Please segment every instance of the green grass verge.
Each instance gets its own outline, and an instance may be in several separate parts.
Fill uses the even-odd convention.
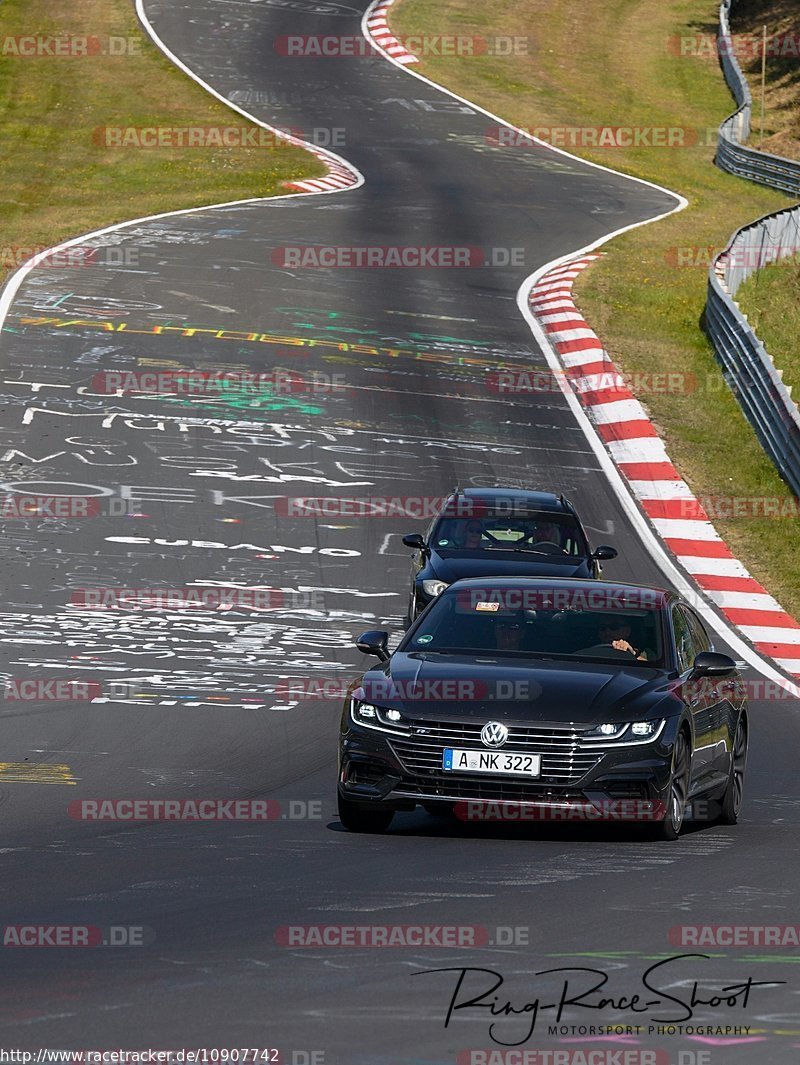
[[[25,257],[25,249],[47,247],[69,237],[126,219],[158,212],[283,192],[282,181],[319,175],[325,169],[313,155],[297,147],[199,148],[107,148],[97,142],[95,131],[102,127],[248,127],[244,119],[218,102],[169,62],[142,31],[129,0],[4,0],[0,8],[0,208],[0,281]],[[19,55],[19,36],[42,37],[74,38],[69,48],[82,52],[86,36],[98,40],[101,48],[110,35],[123,55]]]
[[[798,44],[800,37],[800,17],[795,0],[739,0],[732,11],[731,27],[735,51],[752,93],[753,111],[750,145],[775,154],[800,160],[800,88]],[[761,133],[763,27],[767,28],[767,44],[765,77],[763,141]]]
[[[734,107],[715,57],[676,56],[675,37],[715,31],[718,3],[709,0],[605,0],[601,3],[576,5],[573,0],[487,0],[479,6],[468,0],[404,0],[392,10],[391,25],[400,36],[423,33],[527,36],[531,42],[530,55],[424,58],[420,72],[520,126],[680,126],[698,130],[698,147],[575,150],[577,154],[682,193],[691,203],[685,211],[617,238],[607,246],[605,259],[582,274],[576,289],[579,306],[623,371],[634,375],[667,370],[695,378],[700,386],[687,394],[638,394],[667,442],[671,457],[698,497],[792,497],[765,454],[724,383],[702,328],[709,249],[721,249],[739,226],[791,202],[786,196],[722,173],[713,164],[715,130]],[[800,615],[800,554],[797,550],[797,521],[791,518],[718,518],[715,526],[746,565],[793,614]]]
[[[767,266],[747,280],[738,290],[737,301],[777,366],[783,373],[783,380],[786,385],[794,388],[794,399],[800,395],[800,269],[796,258]]]
[[[800,159],[800,78],[798,74],[797,42],[800,37],[800,20],[794,0],[774,0],[765,7],[762,0],[739,0],[733,12],[731,27],[740,64],[748,80],[754,100],[751,145],[773,153]],[[784,382],[796,392],[800,384],[800,271],[796,257],[767,267],[752,276],[738,290],[737,301],[783,374]],[[767,28],[767,55],[765,67],[764,116],[764,138],[760,136],[762,86],[760,49],[763,45],[762,28]]]

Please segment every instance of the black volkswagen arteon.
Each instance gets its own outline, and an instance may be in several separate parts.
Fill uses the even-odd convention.
[[[425,534],[413,533],[403,537],[403,544],[412,549],[412,583],[407,618],[412,623],[426,606],[454,581],[463,578],[489,576],[600,578],[601,562],[615,558],[618,552],[610,545],[602,545],[593,550],[573,505],[562,495],[524,489],[502,488],[456,488],[444,501],[441,512],[431,523]]]
[[[390,656],[386,631],[368,631],[357,639],[358,648],[381,660],[349,688],[340,728],[338,794],[340,822],[349,830],[379,832],[387,829],[395,812],[421,805],[432,813],[453,812],[464,819],[480,818],[482,808],[516,809],[534,819],[554,820],[576,809],[600,819],[644,821],[658,838],[676,839],[690,804],[728,825],[736,822],[741,807],[748,745],[748,710],[744,684],[733,658],[715,651],[702,620],[689,604],[670,591],[594,580],[485,578],[458,581],[443,591],[406,633]]]

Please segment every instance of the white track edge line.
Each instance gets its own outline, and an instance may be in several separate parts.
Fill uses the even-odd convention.
[[[577,421],[635,530],[639,532],[643,544],[653,560],[684,595],[689,593],[695,600],[699,594],[709,607],[701,612],[718,634],[727,640],[733,650],[754,668],[770,679],[786,685],[788,678],[748,644],[731,625],[722,619],[699,586],[686,577],[668,553],[666,547],[652,529],[577,398],[567,383],[559,378],[560,387]],[[534,316],[528,304],[529,293],[539,279],[556,267],[588,253],[627,231],[659,221],[688,207],[688,200],[680,194],[655,183],[582,158],[562,149],[551,146],[480,106],[398,62],[374,41],[367,25],[367,17],[382,0],[374,0],[362,18],[362,31],[388,61],[410,76],[418,79],[508,128],[527,136],[531,141],[585,165],[643,184],[672,196],[678,201],[674,209],[648,219],[622,227],[581,248],[558,257],[536,270],[523,281],[517,293],[517,306],[540,345],[550,368],[563,374],[563,367],[547,335]]]
[[[675,198],[680,204],[675,210],[681,210],[688,205],[688,201],[682,195],[648,180],[624,173],[599,163],[578,156],[563,149],[551,145],[535,137],[527,131],[500,117],[478,104],[433,81],[417,71],[409,69],[389,54],[374,38],[367,24],[367,19],[382,0],[373,0],[362,17],[361,28],[364,35],[384,57],[388,61],[407,74],[477,111],[504,126],[528,138],[531,142],[575,161],[585,166],[592,167],[653,188]],[[675,212],[671,211],[664,214],[634,225],[642,225],[657,220]],[[552,260],[551,265],[564,261],[563,257]],[[630,227],[626,227],[611,235],[623,232]],[[570,255],[581,254],[577,250]]]
[[[59,252],[104,235],[156,220],[265,202],[311,196],[323,196],[357,189],[365,183],[364,175],[351,163],[335,153],[284,133],[283,131],[264,122],[229,100],[205,82],[189,68],[163,43],[150,22],[144,9],[144,0],[135,0],[136,13],[144,29],[155,45],[175,66],[227,107],[257,125],[274,133],[282,139],[342,168],[355,178],[354,183],[344,188],[333,188],[308,192],[291,192],[209,204],[191,208],[172,210],[139,217],[84,233],[39,252],[15,271],[7,280],[0,294],[0,333],[2,333],[11,305],[27,275],[44,260]],[[297,180],[325,180],[297,178]]]
[[[662,219],[685,208],[689,203],[683,196],[657,184],[581,158],[561,149],[550,146],[492,113],[399,63],[375,42],[366,24],[367,16],[381,0],[374,0],[362,17],[362,32],[388,60],[399,69],[529,138],[533,142],[581,163],[654,188],[676,198],[678,204],[673,210],[614,231],[591,244],[550,261],[523,281],[517,295],[518,307],[539,343],[551,368],[563,369],[544,331],[539,325],[528,306],[528,294],[538,278],[556,266],[600,246],[624,232]],[[611,485],[618,490],[619,500],[654,561],[661,565],[682,592],[695,594],[699,587],[686,579],[652,531],[575,395],[561,382],[564,395]],[[95,230],[49,248],[18,269],[6,283],[0,296],[0,331],[4,326],[11,304],[27,274],[48,256],[98,236],[157,219],[298,196],[328,194],[327,192],[289,194],[285,196],[256,197],[149,215]],[[136,0],[136,14],[155,45],[180,69],[226,106],[253,122],[316,154],[335,159],[358,176],[352,190],[365,183],[364,175],[340,156],[289,136],[258,119],[224,97],[193,72],[164,45],[146,15],[142,0]],[[740,636],[711,609],[703,612],[713,626],[746,661],[769,678],[785,684],[786,678],[744,642]]]
[[[576,419],[618,499],[643,545],[664,574],[684,596],[690,596],[708,622],[742,659],[765,676],[785,687],[789,684],[797,684],[796,679],[790,681],[744,640],[734,628],[719,615],[703,589],[681,571],[651,527],[624,479],[594,428],[585,409],[567,383],[558,377],[559,385]],[[548,269],[543,266],[527,279],[518,290],[517,304],[542,349],[549,366],[554,370],[562,370],[560,360],[547,335],[527,305],[528,288]],[[626,227],[573,254],[578,254],[595,248],[632,227]],[[570,256],[555,261],[563,261]]]

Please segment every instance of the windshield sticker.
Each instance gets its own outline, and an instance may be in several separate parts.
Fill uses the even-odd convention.
[[[425,644],[429,643],[433,641],[433,635],[426,634],[417,638],[417,643],[421,644]]]
[[[494,602],[480,601],[475,604],[475,611],[493,612],[497,612],[500,606],[500,602]]]

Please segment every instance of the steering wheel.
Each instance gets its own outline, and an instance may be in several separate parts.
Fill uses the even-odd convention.
[[[566,550],[558,543],[550,541],[536,541],[531,544],[535,550],[541,550],[547,552],[559,552],[563,554],[567,554]]]
[[[610,657],[617,657],[628,660],[636,658],[636,654],[632,654],[628,651],[622,650],[613,646],[611,643],[599,643],[579,650],[573,653],[580,655]]]

